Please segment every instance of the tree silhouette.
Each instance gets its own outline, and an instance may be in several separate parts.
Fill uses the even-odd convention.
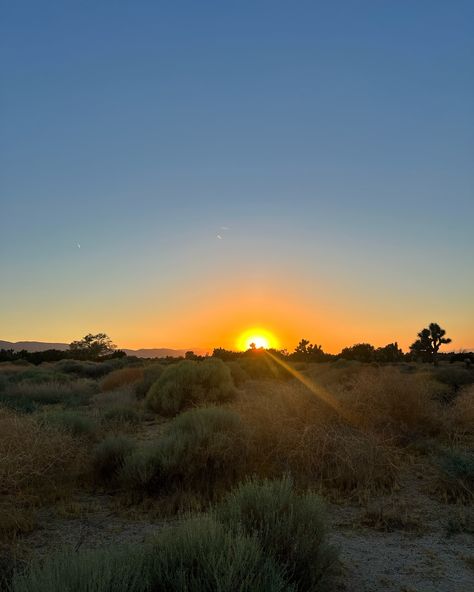
[[[428,328],[422,329],[418,334],[418,338],[410,347],[411,351],[416,354],[421,354],[435,365],[437,365],[437,357],[438,351],[441,345],[450,343],[452,340],[449,338],[445,338],[446,331],[440,327],[440,325],[436,323],[431,323]]]
[[[370,362],[374,360],[375,353],[375,349],[373,345],[366,343],[359,343],[349,347],[347,347],[342,350],[339,357],[349,360],[353,360],[361,362]]]
[[[305,361],[303,360],[312,361],[320,361],[325,359],[326,355],[323,350],[321,345],[311,344],[309,340],[301,339],[301,340],[296,347],[292,355],[291,355],[293,359],[298,360]]]
[[[69,346],[71,353],[80,357],[93,359],[112,353],[116,348],[115,344],[113,344],[110,338],[104,333],[100,333],[95,335],[89,334],[80,340],[72,342]]]

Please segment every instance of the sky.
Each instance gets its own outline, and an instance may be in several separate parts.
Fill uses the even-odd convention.
[[[249,1],[29,1],[1,2],[0,15],[0,340],[72,341],[90,332],[107,332],[120,347],[234,348],[242,332],[254,327],[270,333],[279,346],[291,350],[303,336],[332,353],[361,340],[379,346],[396,340],[405,350],[421,329],[433,320],[445,327],[455,350],[474,346],[474,3],[469,0]]]

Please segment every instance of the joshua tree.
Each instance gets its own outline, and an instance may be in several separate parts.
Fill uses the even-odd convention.
[[[418,334],[418,339],[410,346],[410,350],[415,353],[419,353],[423,354],[435,365],[437,365],[437,357],[438,351],[441,345],[450,343],[452,339],[444,337],[447,332],[436,323],[431,323],[428,328],[422,329]]]

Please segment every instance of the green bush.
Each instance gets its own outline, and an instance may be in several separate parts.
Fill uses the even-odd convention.
[[[47,425],[51,425],[58,428],[66,430],[76,436],[90,436],[94,434],[96,430],[96,423],[90,418],[73,411],[67,411],[59,410],[45,414],[43,420]]]
[[[225,363],[218,359],[210,359],[200,362],[187,360],[168,366],[150,389],[147,395],[147,402],[150,408],[157,412],[167,415],[174,415],[186,407],[204,403],[216,403],[230,400],[235,393],[235,388],[229,368]]]
[[[265,556],[257,540],[239,533],[233,534],[210,518],[190,519],[175,528],[166,529],[151,543],[141,546],[69,552],[34,562],[24,572],[16,573],[13,578],[10,592],[157,592],[163,590],[170,592],[294,592],[292,586],[286,581],[284,571],[272,559]]]
[[[254,537],[237,532],[231,533],[220,524],[208,517],[188,520],[178,527],[165,530],[158,538],[152,549],[152,557],[150,561],[150,589],[171,592],[290,592],[294,590],[285,577],[284,571],[272,558],[266,557],[259,543]]]
[[[187,411],[173,419],[159,443],[162,468],[168,482],[178,483],[187,488],[206,488],[211,495],[216,483],[233,483],[244,472],[247,453],[247,433],[245,427],[238,414],[229,410],[220,408],[201,408]]]
[[[257,536],[266,554],[273,556],[279,563],[285,566],[289,577],[299,591],[320,591],[328,584],[336,556],[334,549],[328,545],[323,506],[319,497],[313,494],[296,495],[289,477],[274,481],[264,480],[249,480],[230,493],[215,510],[216,516],[224,524],[235,531]]]
[[[160,377],[164,371],[164,367],[158,363],[154,362],[149,365],[143,368],[143,377],[140,382],[137,383],[135,389],[137,398],[141,399],[145,398],[148,392],[151,387]]]
[[[122,435],[112,435],[107,437],[95,447],[93,458],[93,464],[95,472],[98,478],[103,481],[112,481],[116,479],[120,470],[124,463],[127,456],[132,453],[135,447],[134,441]]]
[[[31,564],[27,570],[14,575],[11,587],[11,592],[151,592],[147,575],[147,558],[138,548],[118,548],[82,551],[76,553],[71,551],[47,558],[43,562],[36,561]]]

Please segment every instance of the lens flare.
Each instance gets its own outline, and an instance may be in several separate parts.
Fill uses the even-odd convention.
[[[244,351],[250,348],[251,344],[255,344],[255,347],[267,349],[271,348],[278,349],[279,345],[277,338],[269,331],[258,327],[254,327],[243,332],[239,337],[236,343],[238,350]]]

